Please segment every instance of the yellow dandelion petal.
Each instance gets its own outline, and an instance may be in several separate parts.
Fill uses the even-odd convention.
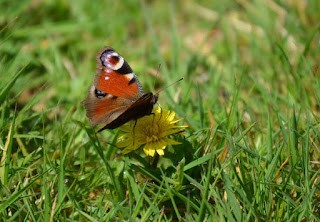
[[[171,114],[170,112],[167,118],[167,121],[171,121],[170,122],[174,120],[175,114],[176,113],[172,111]]]
[[[184,130],[177,128],[179,129],[170,129],[161,133],[160,135],[161,137],[165,137],[170,135],[179,133],[183,131]]]
[[[145,154],[148,156],[152,156],[153,157],[155,153],[155,149],[151,148],[153,147],[152,144],[153,143],[149,143],[145,145],[143,151],[144,149]]]
[[[156,150],[161,150],[165,149],[167,145],[166,146],[166,142],[162,139],[160,140],[158,140],[154,142],[148,143],[146,144],[144,148],[144,152],[147,154],[145,155],[154,156]]]
[[[181,144],[181,143],[169,138],[164,138],[164,140],[168,143],[172,145],[176,145]]]
[[[129,138],[131,134],[131,133],[125,133],[121,135],[116,139],[120,140],[124,140],[122,139]]]
[[[173,125],[175,126],[171,127],[171,129],[184,128],[188,127],[185,125],[180,125],[182,126],[177,125]]]
[[[164,139],[159,139],[161,140],[156,140],[158,141],[154,142],[154,148],[155,150],[160,149],[165,149],[167,145]]]
[[[127,154],[135,150],[131,149],[129,148],[131,147],[129,147],[124,149],[120,152],[124,155]]]
[[[156,152],[161,156],[165,155],[164,154],[164,150],[162,149],[157,149]]]
[[[120,152],[124,155],[129,153],[133,151],[132,150],[127,148],[126,148]]]
[[[134,143],[136,144],[131,144],[127,146],[123,151],[122,149],[122,154],[126,154],[139,148],[142,144],[140,143],[141,144],[138,143]]]
[[[164,118],[166,119],[170,112],[171,111],[167,110],[159,109],[158,111],[159,115],[160,113],[162,117],[166,117]]]
[[[161,109],[162,110],[160,105],[158,105],[158,107],[153,110],[153,113],[161,113]]]
[[[131,132],[132,130],[133,129],[129,126],[127,125],[123,125],[119,127],[119,129],[125,132]]]
[[[182,117],[181,119],[175,120],[170,122],[170,124],[174,124],[182,120]]]
[[[164,132],[165,131],[169,134],[175,134],[170,132],[172,131],[177,131],[175,130],[182,131],[178,129],[181,128],[185,128],[185,126],[170,125],[169,125],[162,127],[166,129],[161,132]]]
[[[116,142],[116,146],[119,147],[126,147],[130,145],[131,143],[132,145],[132,140],[128,139],[124,140],[123,140]]]
[[[141,118],[138,120],[137,121],[136,126],[134,127],[138,128],[141,128],[146,125],[149,121],[149,116],[146,116],[146,118]],[[139,131],[138,129],[137,131]]]

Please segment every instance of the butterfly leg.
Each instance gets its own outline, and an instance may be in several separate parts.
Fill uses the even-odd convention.
[[[137,119],[136,118],[133,128],[133,145],[135,145],[135,128],[137,123]]]
[[[148,115],[153,115],[152,126],[151,131],[152,129],[152,135],[153,133],[154,125],[155,113],[151,113]]]
[[[154,126],[154,123],[155,113],[151,113],[149,114],[154,116],[153,117],[152,126]],[[161,106],[159,106],[160,108],[160,116],[159,120],[161,120],[162,116],[162,110]],[[153,127],[152,128],[153,130]]]
[[[159,120],[161,120],[162,116],[162,110],[161,106],[159,106],[160,110],[160,116]]]

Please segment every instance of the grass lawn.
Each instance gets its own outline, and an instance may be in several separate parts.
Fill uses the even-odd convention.
[[[132,0],[128,1],[44,0],[1,0],[0,5],[0,215],[1,221],[320,221],[320,0],[292,1],[216,1],[202,0],[170,1]],[[123,56],[137,75],[146,92],[160,93],[158,102],[161,106],[160,114],[175,113],[176,125],[185,131],[167,136],[163,157],[144,152],[147,148],[154,149],[153,143],[149,142],[125,155],[119,145],[119,138],[129,126],[95,133],[100,127],[92,128],[82,102],[86,97],[96,71],[96,55],[103,46],[111,46]],[[140,119],[136,127],[136,134],[151,126]],[[184,80],[169,86],[183,76]],[[174,140],[180,144],[174,145],[168,143]]]

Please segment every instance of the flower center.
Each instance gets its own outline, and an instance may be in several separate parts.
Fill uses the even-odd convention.
[[[149,128],[147,133],[146,138],[147,143],[152,142],[158,141],[160,138],[160,132],[158,124],[153,124],[153,126]]]
[[[158,136],[154,135],[150,136],[147,136],[146,139],[147,143],[152,142],[158,141],[159,140]]]

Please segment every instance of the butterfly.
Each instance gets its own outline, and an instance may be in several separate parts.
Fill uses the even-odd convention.
[[[107,124],[97,132],[107,129],[113,129],[122,125],[131,120],[136,120],[144,116],[152,114],[153,105],[158,101],[158,94],[149,93],[145,93],[143,88],[137,77],[129,65],[122,56],[111,47],[103,47],[96,56],[97,64],[96,74],[93,81],[93,85],[89,86],[87,97],[82,103],[86,110],[86,114],[89,119],[91,124],[93,127],[100,124]]]

